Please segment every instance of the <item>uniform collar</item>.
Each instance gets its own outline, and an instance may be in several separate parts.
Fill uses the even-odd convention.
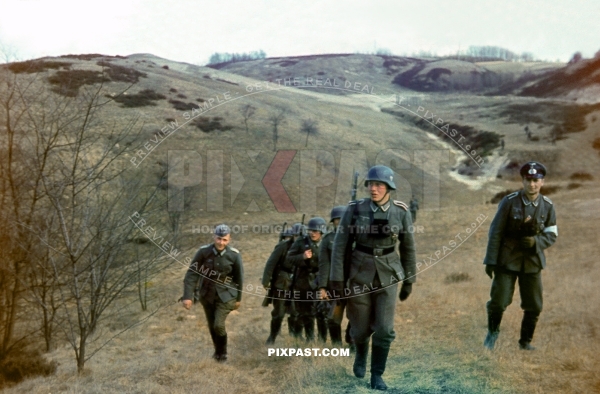
[[[222,256],[226,253],[227,249],[227,247],[220,252],[217,251],[214,245],[214,243],[212,249],[214,254],[217,256]]]
[[[378,208],[379,209],[384,212],[386,212],[389,208],[391,204],[391,198],[389,201],[384,204],[380,206],[376,204],[372,201],[370,201],[370,207],[373,212],[377,212]]]
[[[534,207],[537,207],[539,203],[541,196],[541,194],[538,194],[538,196],[535,201],[530,201],[525,194],[526,193],[522,193],[521,196],[523,203],[526,206],[533,204]]]

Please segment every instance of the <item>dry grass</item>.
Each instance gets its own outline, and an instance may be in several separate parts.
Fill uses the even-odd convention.
[[[545,305],[534,340],[536,352],[519,352],[517,344],[521,314],[518,293],[506,314],[496,351],[486,352],[481,343],[486,331],[485,303],[488,298],[490,282],[482,268],[488,230],[497,205],[484,203],[498,191],[518,189],[519,180],[495,180],[476,193],[445,175],[458,156],[450,155],[449,162],[440,166],[440,209],[422,206],[417,224],[425,229],[416,235],[419,261],[424,261],[455,239],[481,214],[488,216],[484,224],[458,248],[434,266],[420,273],[411,298],[397,306],[395,328],[397,337],[392,346],[385,378],[395,393],[511,393],[592,392],[600,390],[600,379],[595,375],[600,368],[600,312],[596,255],[597,236],[593,221],[600,213],[597,184],[590,182],[575,191],[563,186],[551,196],[557,208],[560,234],[557,244],[547,251],[548,267],[544,274]],[[116,337],[86,364],[87,373],[77,376],[72,351],[63,345],[47,357],[59,363],[55,376],[27,380],[5,392],[66,393],[142,392],[146,393],[231,392],[258,393],[368,393],[367,381],[352,377],[352,357],[268,357],[264,342],[268,335],[269,308],[261,308],[262,297],[246,294],[239,312],[232,313],[227,320],[230,346],[230,361],[220,365],[211,360],[212,348],[201,307],[195,306],[189,313],[176,303],[186,267],[174,262],[172,268],[154,281],[152,308],[163,307],[154,316]],[[206,176],[196,188],[185,190],[193,196],[185,213],[179,261],[193,254],[199,245],[211,241],[207,234],[192,234],[192,225],[212,225],[224,221],[230,224],[271,225],[297,221],[301,215],[276,212],[260,181],[273,158],[268,117],[278,106],[292,109],[280,131],[279,149],[302,149],[305,137],[297,132],[301,119],[317,116],[321,133],[309,142],[309,149],[330,151],[338,155],[344,150],[364,151],[371,163],[383,147],[405,150],[411,157],[416,149],[437,149],[440,145],[418,130],[398,122],[395,117],[379,112],[365,97],[327,97],[304,91],[279,91],[252,96],[252,102],[257,108],[251,133],[242,132],[242,118],[236,109],[241,99],[214,109],[204,115],[223,118],[223,123],[235,127],[226,133],[202,133],[191,121],[166,140],[138,170],[141,176],[150,176],[157,162],[166,162],[168,150],[195,149],[206,159],[208,151],[223,150],[225,182],[228,186],[234,161],[246,179],[243,188],[233,202],[231,189],[224,187],[224,212],[207,212]],[[522,127],[502,123],[497,116],[494,98],[444,96],[435,102],[435,111],[445,111],[448,122],[457,120],[484,130],[496,130],[505,136],[508,158],[541,154],[556,158],[549,166],[553,184],[565,183],[575,167],[596,174],[600,168],[600,159],[591,146],[597,129],[571,135],[555,149],[542,141],[526,147]],[[147,78],[140,79],[139,89],[151,89],[160,94],[168,94],[169,89],[183,91],[190,97],[212,98],[226,90],[243,95],[246,78],[214,70],[192,67],[188,73],[177,71],[176,64],[169,63],[169,69],[146,70]],[[299,211],[326,217],[332,205],[347,199],[347,195],[335,196],[335,183],[318,189],[318,199],[313,207],[307,203],[313,196],[300,188],[301,165],[295,159],[282,182]],[[243,252],[246,284],[259,285],[264,265],[278,235],[249,233],[234,235],[233,245]],[[148,139],[171,118],[183,123],[182,116],[163,100],[150,110],[114,108],[111,121],[122,122],[136,110],[149,123]],[[94,345],[147,316],[139,312],[135,299],[123,299],[121,303],[131,303],[130,315],[105,323]],[[409,200],[412,186],[415,191],[423,191],[423,171],[410,164],[403,170],[398,199]],[[288,337],[286,325],[276,343],[280,347],[304,347]],[[245,212],[254,199],[261,212]],[[114,59],[120,66],[136,67],[125,59]],[[258,156],[250,157],[247,150],[260,151]],[[147,141],[130,141],[137,147]],[[221,82],[217,79],[232,81],[240,85]]]
[[[481,265],[486,241],[486,223],[449,257],[420,274],[412,295],[406,302],[398,305],[395,325],[397,337],[393,344],[385,377],[387,383],[399,393],[470,393],[495,392],[502,393],[589,392],[600,383],[594,372],[600,368],[599,347],[600,308],[595,301],[598,291],[595,285],[600,278],[593,253],[594,237],[591,222],[575,234],[568,230],[581,225],[579,218],[560,217],[560,241],[548,251],[548,268],[544,274],[545,306],[534,341],[536,352],[520,352],[517,343],[521,315],[518,294],[505,316],[497,349],[491,353],[481,346],[486,328],[485,306],[490,283]],[[62,348],[49,355],[60,364],[56,376],[29,380],[6,392],[140,392],[163,393],[206,392],[222,393],[236,391],[255,393],[341,393],[368,392],[367,381],[354,378],[351,371],[352,357],[268,357],[264,341],[268,334],[269,309],[260,307],[261,297],[246,295],[240,312],[229,315],[230,361],[220,365],[211,360],[212,348],[202,312],[197,304],[189,313],[173,301],[178,295],[185,268],[175,266],[158,281],[157,290],[168,305],[148,321],[116,338],[87,364],[88,373],[76,376],[70,349]],[[495,206],[482,205],[467,209],[450,209],[435,213],[423,211],[419,219],[423,223],[437,222],[417,237],[420,260],[433,253],[471,221],[474,212],[494,215]],[[246,262],[246,282],[257,284],[264,262],[276,237],[272,236],[236,240]],[[276,343],[277,347],[305,347],[289,338],[285,325]],[[558,194],[554,200],[562,213],[569,209],[569,199]],[[456,272],[465,273],[471,280],[446,283]],[[133,314],[130,323],[143,315]]]

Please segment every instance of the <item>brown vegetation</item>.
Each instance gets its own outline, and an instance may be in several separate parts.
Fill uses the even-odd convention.
[[[186,312],[178,302],[187,258],[212,238],[193,227],[221,223],[266,227],[299,220],[300,212],[326,216],[336,200],[336,180],[356,162],[362,172],[361,154],[368,165],[384,158],[397,168],[399,189],[394,197],[406,201],[411,192],[420,194],[419,222],[425,230],[416,234],[417,259],[424,266],[442,252],[443,258],[420,272],[411,297],[396,307],[395,334],[385,378],[394,393],[478,393],[595,392],[600,386],[596,371],[600,368],[598,284],[600,272],[596,267],[598,188],[592,181],[576,189],[576,197],[568,190],[600,170],[600,159],[589,142],[597,135],[593,125],[552,147],[543,138],[524,151],[521,145],[527,143],[521,127],[503,123],[497,112],[509,104],[498,98],[467,95],[432,96],[428,106],[454,124],[509,136],[504,153],[514,168],[531,157],[543,157],[554,169],[541,193],[551,194],[559,219],[559,241],[547,252],[548,266],[544,273],[544,309],[534,341],[536,352],[520,352],[517,343],[521,315],[518,293],[506,314],[496,351],[490,353],[481,346],[486,328],[485,305],[491,285],[481,265],[486,246],[488,226],[498,206],[484,203],[500,189],[504,195],[519,188],[518,176],[492,180],[468,179],[484,186],[478,191],[448,175],[457,158],[452,152],[434,177],[440,184],[440,206],[432,206],[423,184],[433,176],[411,160],[417,150],[448,149],[449,138],[432,139],[415,126],[415,116],[405,111],[403,119],[379,111],[382,103],[366,95],[358,98],[288,91],[251,96],[257,110],[250,132],[244,133],[239,101],[210,109],[190,122],[208,134],[181,127],[162,146],[152,145],[166,136],[162,130],[184,119],[167,101],[155,100],[151,111],[145,111],[143,132],[120,138],[119,129],[133,130],[138,111],[114,105],[99,106],[87,128],[81,127],[82,102],[103,85],[81,85],[77,96],[59,96],[47,91],[36,96],[39,104],[28,106],[27,123],[16,129],[17,157],[37,159],[15,166],[15,199],[2,172],[0,212],[13,223],[27,223],[23,208],[15,210],[15,204],[30,204],[39,195],[43,210],[33,220],[36,232],[18,231],[21,227],[3,226],[0,231],[0,297],[4,303],[15,293],[14,311],[18,317],[6,348],[26,336],[32,349],[48,352],[41,357],[57,368],[30,368],[50,375],[27,378],[5,392],[156,392],[344,393],[367,392],[367,381],[352,377],[352,357],[268,357],[265,342],[271,310],[261,307],[262,296],[244,293],[241,309],[227,318],[231,359],[223,365],[213,362],[210,338],[200,305]],[[297,130],[305,118],[319,123],[319,139],[314,141],[314,150],[332,152],[336,167],[300,165],[301,154],[292,162],[281,182],[299,213],[277,213],[261,182],[275,155],[271,148],[300,151],[307,141]],[[164,91],[170,86],[185,86],[186,96],[212,98],[222,93],[224,85],[215,79],[232,77],[211,69],[212,79],[199,67],[187,74],[173,70],[167,73],[157,68],[138,80],[136,91]],[[234,235],[232,245],[240,250],[244,260],[246,284],[256,286],[279,234],[245,232]],[[147,223],[171,241],[174,228],[181,228],[182,234],[174,243],[182,253],[175,258],[167,256],[154,238],[136,229],[125,232],[137,203],[153,197],[146,211],[156,213]],[[340,75],[359,55],[293,58],[295,64],[279,68],[303,75]],[[46,190],[37,186],[30,172],[45,151],[19,149],[32,144],[22,138],[36,135],[43,142],[58,125],[64,132],[48,155],[53,174]],[[196,162],[188,159],[182,167],[183,212],[167,211],[169,184],[176,180],[165,174],[183,152],[198,153]],[[86,266],[112,257],[109,278],[100,287],[81,287],[80,298],[68,290],[76,282],[66,263],[79,264],[88,285],[97,277]],[[331,342],[306,344],[288,337],[285,326],[276,347],[331,347]],[[2,171],[8,170],[6,117],[0,113]],[[103,157],[116,158],[101,177],[89,169]],[[78,339],[87,334],[85,366],[78,365]],[[155,149],[137,169],[130,164],[147,145]],[[77,194],[77,181],[94,178],[89,190],[102,192]],[[68,247],[67,238],[76,242],[92,241],[84,252]],[[61,281],[55,281],[38,267],[57,267]],[[71,156],[72,141],[85,141],[83,153]],[[66,238],[58,224],[59,212],[68,215]],[[538,114],[542,121],[557,108],[535,101],[545,111]],[[121,59],[112,59],[116,65],[129,68],[144,67]],[[110,293],[115,301],[100,312],[92,304],[101,305]],[[308,195],[311,186],[318,195],[314,206],[307,207]],[[466,236],[478,214],[485,218],[481,226]],[[207,162],[209,152],[222,152],[223,160]],[[232,96],[245,93],[244,85],[231,85]],[[385,58],[364,56],[377,69]],[[224,185],[208,187],[222,171]],[[71,111],[52,111],[52,103],[61,103]],[[29,274],[15,281],[14,267]],[[451,241],[458,241],[461,233],[461,245],[447,253]],[[42,323],[51,330],[47,349]],[[11,328],[0,312],[0,330]],[[353,161],[342,161],[341,152],[351,152]],[[376,71],[359,76],[376,82]],[[9,78],[33,78],[34,74],[13,74]],[[340,187],[340,204],[350,195]],[[391,85],[385,66],[378,70]],[[391,156],[379,156],[383,148],[393,151]],[[137,183],[148,186],[130,194]],[[576,179],[572,169],[586,169]],[[299,182],[312,175],[309,187]],[[85,316],[99,317],[92,326]],[[41,125],[57,113],[56,122]],[[81,173],[68,164],[82,164]],[[207,133],[228,128],[232,133]],[[36,82],[46,83],[47,71]],[[497,149],[490,145],[491,156],[497,157]],[[402,64],[389,64],[401,73]],[[104,89],[96,95],[106,102]],[[512,97],[512,105],[526,100]]]

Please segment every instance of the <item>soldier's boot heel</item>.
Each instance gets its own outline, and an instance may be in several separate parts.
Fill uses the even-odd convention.
[[[356,348],[356,352],[353,367],[353,371],[354,375],[358,378],[364,378],[366,371],[366,366],[368,353],[369,343],[368,341],[364,343],[355,343]]]
[[[385,371],[385,369],[389,352],[389,347],[385,346],[373,346],[371,357],[371,388],[377,390],[387,390],[387,386],[383,380],[382,376]]]
[[[371,380],[370,384],[372,389],[383,391],[387,390],[388,388],[387,386],[383,380],[381,375],[376,375],[372,374],[371,376]]]
[[[539,313],[533,312],[529,312],[525,311],[524,314],[521,327],[521,334],[519,342],[519,346],[521,350],[534,350],[537,349],[530,344],[533,338],[533,335],[537,324]]]

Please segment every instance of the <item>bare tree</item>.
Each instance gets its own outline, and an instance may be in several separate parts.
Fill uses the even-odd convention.
[[[300,131],[304,133],[306,133],[306,138],[305,147],[306,147],[308,143],[308,139],[311,134],[318,134],[318,131],[317,122],[311,119],[306,119],[302,121],[302,125]]]
[[[86,361],[103,347],[98,345],[88,351],[88,341],[97,330],[100,321],[122,296],[135,294],[140,268],[155,270],[153,266],[136,264],[134,251],[129,241],[137,227],[130,217],[135,213],[156,214],[161,203],[156,197],[158,185],[146,185],[143,177],[126,175],[121,164],[129,144],[125,142],[136,138],[141,128],[137,118],[118,126],[105,120],[102,115],[110,101],[105,98],[103,82],[86,88],[73,97],[65,97],[52,92],[46,81],[35,74],[16,74],[1,66],[0,92],[0,217],[6,225],[0,228],[0,359],[40,327],[27,331],[15,329],[16,325],[31,326],[21,321],[24,302],[28,300],[39,306],[42,315],[41,326],[47,349],[51,349],[53,332],[59,327],[74,350],[78,371],[82,371]]]
[[[37,78],[30,76],[22,81],[6,67],[0,67],[0,218],[3,224],[0,228],[0,359],[6,357],[14,348],[32,334],[29,330],[14,330],[21,313],[25,294],[28,288],[27,279],[31,261],[35,261],[39,250],[36,246],[36,236],[29,230],[41,220],[45,196],[40,175],[31,173],[29,169],[46,165],[47,156],[43,154],[34,160],[29,154],[32,149],[29,138],[37,139],[28,134],[28,109],[23,99],[29,95],[44,99],[43,92],[36,86]]]
[[[272,126],[273,135],[274,151],[278,150],[277,149],[277,145],[279,134],[278,135],[279,130],[278,128],[281,124],[285,123],[285,118],[287,111],[285,108],[279,108],[276,113],[269,116],[269,121]]]
[[[241,111],[244,121],[245,128],[247,133],[249,132],[248,125],[248,120],[255,114],[256,108],[250,104],[246,104],[241,107]]]

